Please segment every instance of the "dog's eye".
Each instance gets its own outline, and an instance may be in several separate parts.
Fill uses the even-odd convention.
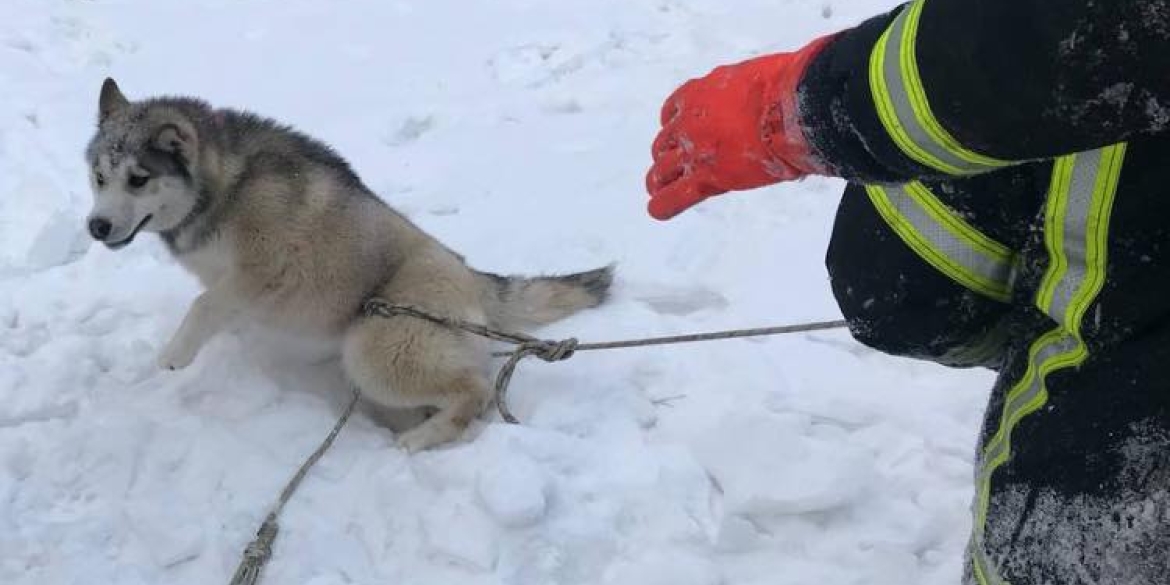
[[[129,186],[136,189],[141,188],[147,184],[150,179],[150,175],[140,175],[130,174],[128,181]]]
[[[105,178],[103,174],[99,172],[95,172],[94,175],[95,182],[98,187],[105,187]]]

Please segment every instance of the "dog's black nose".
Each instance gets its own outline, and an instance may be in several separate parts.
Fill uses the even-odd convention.
[[[99,217],[93,217],[88,222],[88,229],[91,236],[95,239],[101,241],[105,239],[111,233],[112,225],[107,219]]]

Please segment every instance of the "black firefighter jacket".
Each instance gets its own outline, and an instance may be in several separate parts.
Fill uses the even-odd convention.
[[[1165,0],[918,0],[843,33],[814,61],[800,88],[801,112],[814,146],[850,184],[841,203],[827,260],[833,290],[856,338],[882,351],[961,367],[984,366],[1000,372],[986,411],[976,464],[972,538],[966,580],[983,585],[1170,585],[1170,366],[1170,302],[1170,4]]]

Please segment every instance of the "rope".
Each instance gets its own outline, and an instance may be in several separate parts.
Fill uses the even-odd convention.
[[[264,566],[271,557],[273,545],[279,531],[278,519],[285,506],[291,498],[311,468],[317,463],[333,444],[338,435],[353,413],[360,398],[360,392],[355,389],[349,403],[329,434],[286,484],[277,501],[258,530],[256,537],[245,549],[239,566],[229,585],[254,585],[259,582],[259,578]]]
[[[544,340],[523,334],[503,331],[459,319],[435,315],[411,306],[392,304],[376,298],[365,303],[363,310],[366,315],[387,318],[407,316],[424,320],[450,329],[459,330],[496,341],[512,344],[516,349],[492,353],[494,357],[507,357],[495,380],[496,405],[503,419],[510,424],[520,423],[507,406],[507,390],[517,365],[526,358],[535,357],[547,362],[566,361],[578,352],[677,344],[765,336],[845,328],[847,324],[843,321],[821,322],[796,325],[605,342],[583,343],[574,338],[558,341]],[[349,403],[329,434],[286,484],[277,501],[258,530],[255,539],[245,547],[240,564],[229,585],[254,585],[259,582],[263,568],[271,557],[274,543],[279,531],[278,517],[311,468],[323,457],[353,413],[361,395],[356,388]]]
[[[519,420],[511,412],[507,404],[507,390],[517,365],[527,357],[536,357],[546,362],[566,361],[578,352],[679,344],[775,335],[847,328],[847,321],[818,322],[796,325],[736,330],[605,342],[583,343],[574,338],[559,341],[543,340],[523,334],[498,330],[481,324],[472,323],[456,318],[432,314],[412,306],[393,304],[375,297],[365,303],[363,310],[366,315],[387,318],[407,316],[424,320],[447,328],[460,330],[489,339],[514,345],[516,349],[492,353],[494,357],[507,357],[506,361],[497,374],[494,387],[496,406],[503,420],[511,424],[518,424]]]

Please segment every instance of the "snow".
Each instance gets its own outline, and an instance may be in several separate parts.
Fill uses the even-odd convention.
[[[599,340],[836,318],[822,261],[841,183],[815,180],[721,198],[665,225],[646,217],[642,181],[661,100],[682,81],[723,62],[792,47],[890,7],[888,0],[557,0],[349,2],[6,0],[0,7],[0,457],[0,583],[225,583],[281,485],[326,433],[348,397],[345,381],[316,348],[279,344],[246,326],[213,341],[187,371],[159,372],[154,360],[199,288],[151,237],[117,253],[89,244],[82,230],[90,199],[81,152],[93,126],[100,81],[112,74],[131,97],[167,93],[194,94],[220,105],[244,107],[288,122],[337,146],[379,194],[482,268],[505,272],[552,272],[619,262],[619,281],[610,305],[548,328],[542,335]],[[408,457],[367,413],[357,414],[287,508],[265,583],[737,585],[956,583],[967,536],[974,441],[991,377],[877,355],[835,331],[764,340],[581,355],[559,365],[523,363],[512,386],[512,407],[526,424],[510,427],[491,414],[461,444]]]

